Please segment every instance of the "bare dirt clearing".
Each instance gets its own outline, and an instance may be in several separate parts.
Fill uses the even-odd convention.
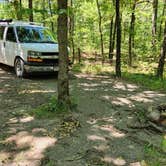
[[[52,76],[48,76],[34,77],[26,79],[20,79],[16,78],[11,69],[1,66],[0,71],[0,159],[0,166],[15,166],[19,165],[24,166],[36,166],[41,165],[48,166],[83,166],[88,165],[92,166],[97,165],[103,165],[116,166],[125,165],[138,166],[146,160],[155,164],[159,163],[164,166],[166,165],[166,161],[163,154],[158,152],[163,139],[163,135],[147,128],[139,128],[135,129],[130,127],[130,121],[145,123],[143,113],[149,105],[157,105],[166,101],[166,95],[158,92],[150,91],[132,84],[127,83],[122,81],[113,79],[107,75],[91,75],[77,74],[71,77],[70,84],[71,94],[75,99],[78,105],[78,111],[61,116],[49,119],[37,119],[27,113],[32,109],[46,102],[52,95],[56,95],[57,87],[57,79]],[[68,135],[61,135],[56,131],[68,131],[59,129],[65,127],[61,125],[64,120],[72,118],[79,121],[80,125],[76,130]]]

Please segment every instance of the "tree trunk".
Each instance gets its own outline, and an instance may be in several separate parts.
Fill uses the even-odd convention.
[[[45,25],[45,15],[46,9],[45,4],[45,0],[43,0],[42,3],[42,8],[43,12],[42,13],[42,17],[44,25]]]
[[[81,50],[82,49],[78,48],[78,59],[79,65],[81,62]]]
[[[69,26],[70,40],[70,44],[72,51],[72,62],[74,65],[75,59],[75,48],[74,37],[75,23],[74,13],[72,12],[70,16],[70,19],[69,24],[70,22]],[[70,5],[72,9],[73,7],[73,0],[70,0]]]
[[[29,17],[29,21],[32,22],[33,22],[33,1],[31,0],[27,1],[29,2],[28,6],[29,5],[30,12]]]
[[[113,32],[112,43],[112,47],[110,51],[111,51],[111,55],[110,60],[112,62],[114,54],[115,42],[116,34],[117,26],[117,22],[115,17],[114,26]]]
[[[134,53],[133,49],[134,51],[134,35],[135,21],[135,15],[136,1],[134,0],[132,8],[131,20],[130,24],[129,33],[129,66],[132,66],[132,61]]]
[[[163,78],[164,66],[165,62],[166,50],[166,21],[165,21],[164,36],[163,42],[161,50],[161,54],[160,55],[158,67],[157,73],[157,77],[159,78]]]
[[[120,0],[116,0],[116,19],[117,25],[116,23],[117,27],[117,32],[116,47],[116,75],[117,77],[121,77],[121,26],[120,11]]]
[[[58,0],[58,14],[59,12],[58,19],[58,34],[59,52],[59,66],[58,83],[58,103],[66,106],[70,106],[69,89],[69,84],[68,67],[68,51],[67,47],[68,43],[68,29],[67,24],[68,26],[67,8],[67,0]]]
[[[153,0],[153,4],[152,2],[153,6],[152,21],[152,48],[155,53],[156,50],[156,40],[157,26],[157,21],[158,7],[158,0]]]
[[[109,47],[109,60],[113,61],[112,60],[112,56],[113,58],[112,54],[113,40],[113,19],[114,19],[112,15],[110,25],[110,34]]]
[[[162,33],[162,29],[163,19],[165,15],[166,11],[166,0],[163,0],[164,8],[163,6],[162,17],[163,17],[160,23],[159,34],[159,40],[161,40]]]
[[[13,2],[14,10],[15,8],[16,17],[18,20],[22,20],[22,12],[21,14],[22,8],[22,2],[17,0],[14,0]]]
[[[97,7],[98,11],[99,23],[99,27],[100,39],[101,49],[102,63],[103,64],[105,60],[104,55],[104,47],[103,38],[102,25],[102,18],[101,14],[100,5],[98,0],[96,0]]]
[[[52,9],[51,0],[48,0],[49,9],[51,18],[52,19],[53,15]],[[51,28],[54,33],[54,28],[53,21],[51,19]]]
[[[22,0],[19,0],[19,9],[20,7],[19,11],[20,9],[20,15],[22,20]]]

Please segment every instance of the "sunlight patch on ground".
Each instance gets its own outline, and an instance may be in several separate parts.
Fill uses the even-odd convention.
[[[166,95],[164,94],[160,94],[156,92],[152,91],[143,91],[143,92],[136,94],[135,94],[130,97],[129,98],[129,99],[134,100],[140,102],[152,102],[150,103],[154,102],[154,98],[163,97],[165,97]]]
[[[125,134],[120,131],[114,127],[114,126],[110,124],[110,125],[94,126],[97,128],[103,131],[105,131],[109,132],[109,135],[116,138],[120,138],[125,136]]]
[[[144,91],[143,94],[147,95],[149,97],[165,97],[166,95],[164,94],[159,93],[154,91]]]
[[[166,96],[165,94],[161,94],[156,92],[150,91],[144,91],[130,96],[122,97],[115,97],[108,95],[102,96],[102,98],[111,102],[112,104],[124,106],[124,105],[128,105],[129,107],[133,107],[134,105],[134,101],[147,103],[151,103],[154,102],[155,97],[156,99],[160,97],[164,97]]]
[[[6,140],[6,142],[11,143],[15,143],[18,151],[17,153],[17,150],[13,157],[13,161],[10,163],[16,163],[19,165],[23,164],[21,163],[27,163],[24,165],[33,165],[33,162],[39,160],[41,160],[44,156],[43,154],[45,150],[49,147],[54,145],[57,140],[56,138],[51,138],[47,136],[43,137],[37,137],[32,135],[28,132],[27,131],[23,131],[18,133],[17,134],[12,136]]]
[[[111,117],[107,117],[99,118],[95,119],[97,118],[91,118],[86,122],[89,124],[95,124],[100,121],[107,122],[113,122],[113,120],[115,120],[112,116]]]
[[[32,131],[32,133],[44,132],[43,133],[47,131],[46,129],[40,128],[34,128]]]
[[[134,106],[132,100],[131,102],[128,98],[127,100],[127,97],[123,98],[124,97],[115,97],[113,98],[112,96],[108,96],[104,95],[106,96],[101,97],[107,100],[111,101],[112,104],[121,105],[121,106],[126,105],[128,105],[130,107]]]
[[[101,84],[93,83],[90,84],[86,83],[80,83],[79,85],[86,87],[96,87],[101,86]]]
[[[117,96],[116,100],[113,100],[112,103],[114,104],[123,105],[127,105],[131,107],[132,106],[133,106],[132,102],[126,98],[118,97]]]
[[[102,84],[107,84],[105,85],[112,84],[112,80],[110,79],[109,81],[103,80],[105,81],[101,81]]]
[[[55,93],[57,91],[53,90],[44,90],[40,89],[42,90],[24,90],[18,93],[21,94],[27,94],[28,92],[28,94],[41,93]]]
[[[90,83],[79,83],[79,85],[83,87],[85,91],[96,91],[100,89],[98,88],[102,85],[100,84],[94,83],[88,84]]]
[[[0,93],[6,93],[8,91],[4,90],[1,90],[0,88]]]
[[[2,152],[4,151],[0,152],[0,165],[2,166],[2,162],[6,160],[10,157],[10,154],[7,152]]]
[[[87,136],[88,140],[95,141],[105,141],[107,140],[103,137],[95,135],[91,135]]]
[[[141,166],[140,162],[136,162],[134,163],[130,163],[130,165],[128,166]],[[142,164],[142,166],[143,166],[143,165]]]
[[[103,151],[103,152],[109,149],[110,147],[108,145],[100,144],[102,145],[94,146],[95,149],[99,151]]]
[[[115,89],[127,91],[131,91],[130,92],[137,90],[139,87],[135,85],[129,84],[125,84],[121,82],[116,82],[114,86],[112,87]]]
[[[34,117],[30,116],[26,117],[20,118],[20,122],[25,123],[29,122],[34,120]]]
[[[34,117],[30,116],[26,116],[28,117],[17,118],[13,118],[9,119],[9,124],[14,123],[23,122],[21,123],[26,123],[34,120]]]
[[[80,73],[82,74],[76,74],[76,77],[81,78],[87,78],[85,79],[90,80],[103,79],[110,79],[110,77],[108,76],[96,75],[90,74],[92,75],[88,74]]]
[[[102,160],[103,161],[110,164],[112,163],[117,166],[122,166],[126,165],[126,161],[124,159],[120,158],[114,158],[109,156],[105,156]]]

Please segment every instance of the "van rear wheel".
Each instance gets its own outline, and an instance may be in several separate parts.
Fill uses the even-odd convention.
[[[15,69],[16,76],[21,78],[22,77],[26,76],[25,75],[24,63],[22,59],[21,58],[17,58],[15,61],[14,67]]]

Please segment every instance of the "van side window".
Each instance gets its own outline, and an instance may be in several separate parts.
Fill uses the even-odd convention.
[[[16,42],[16,39],[13,27],[9,27],[7,33],[6,37],[6,41]]]
[[[5,27],[1,26],[0,29],[0,40],[3,40],[3,36]]]

